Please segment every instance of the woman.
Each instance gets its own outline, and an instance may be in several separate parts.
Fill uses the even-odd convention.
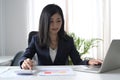
[[[68,57],[69,55],[74,65],[94,65],[103,63],[99,60],[92,60],[86,61],[88,60],[82,61],[80,58],[80,56],[74,45],[74,42],[72,37],[70,37],[65,33],[64,28],[64,18],[62,10],[58,5],[52,4],[50,4],[44,7],[40,17],[39,26],[39,33],[36,35],[32,37],[32,40],[22,57],[20,61],[20,65],[22,69],[32,69],[33,67],[33,63],[32,58],[34,55],[36,53],[38,57],[38,65],[65,65],[68,60]]]

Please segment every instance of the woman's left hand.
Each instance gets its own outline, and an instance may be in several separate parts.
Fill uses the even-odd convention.
[[[91,65],[101,65],[103,61],[99,59],[92,59],[88,61],[88,64]]]

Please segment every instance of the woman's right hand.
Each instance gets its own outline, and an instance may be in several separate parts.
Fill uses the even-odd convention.
[[[22,69],[28,70],[32,70],[33,68],[33,61],[29,58],[28,58],[24,60],[21,66]]]

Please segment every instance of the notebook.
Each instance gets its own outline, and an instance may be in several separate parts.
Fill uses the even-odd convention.
[[[111,44],[110,45],[106,55],[102,64],[100,65],[102,66],[95,66],[83,65],[77,66],[73,69],[76,71],[92,72],[97,73],[101,73],[109,71],[120,68],[120,40],[112,40]]]

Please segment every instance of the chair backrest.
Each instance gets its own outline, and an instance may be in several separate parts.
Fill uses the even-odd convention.
[[[33,36],[34,35],[35,35],[39,32],[37,31],[32,31],[29,33],[28,42],[28,46],[29,44],[30,43]]]
[[[11,66],[19,66],[19,62],[20,58],[24,52],[25,51],[19,51],[15,56],[12,61],[11,64]]]

